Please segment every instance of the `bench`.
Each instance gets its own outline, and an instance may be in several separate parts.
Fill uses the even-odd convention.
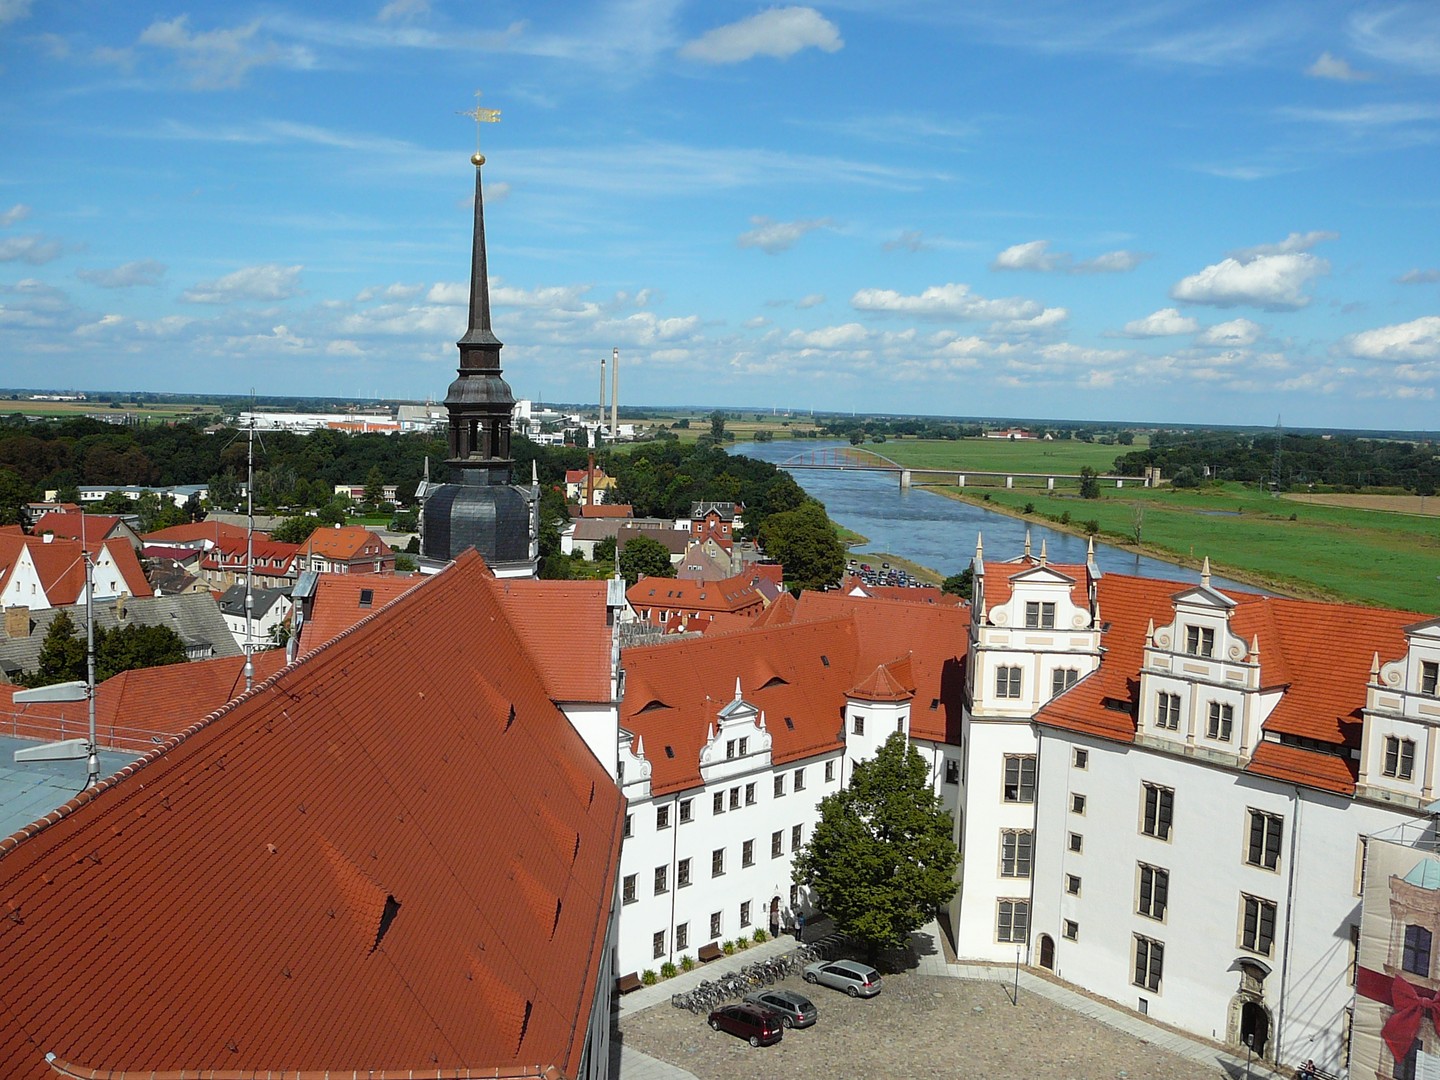
[[[623,976],[617,980],[617,989],[619,993],[623,995],[638,989],[643,985],[642,981],[638,973],[632,972]]]
[[[719,944],[715,942],[711,942],[699,948],[697,955],[701,962],[709,962],[721,958],[724,954],[723,950]]]

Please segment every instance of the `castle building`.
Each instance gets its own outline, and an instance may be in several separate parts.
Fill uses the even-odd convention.
[[[481,170],[485,160],[478,152],[473,156],[475,184],[469,327],[457,344],[460,356],[457,378],[450,385],[446,397],[449,482],[426,489],[421,521],[421,554],[428,559],[444,562],[473,546],[498,577],[535,577],[538,569],[539,489],[535,481],[528,488],[512,484],[513,459],[511,455],[512,414],[515,402],[500,365],[501,343],[492,331],[485,240]]]

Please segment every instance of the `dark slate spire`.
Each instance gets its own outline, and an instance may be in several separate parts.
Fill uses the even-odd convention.
[[[469,330],[457,343],[461,354],[460,371],[500,370],[499,354],[502,344],[493,334],[491,324],[483,203],[482,176],[483,155],[477,153],[471,160],[476,165],[472,254],[471,283],[469,306]]]

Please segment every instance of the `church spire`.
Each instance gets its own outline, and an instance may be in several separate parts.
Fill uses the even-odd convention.
[[[483,204],[482,169],[485,158],[478,151],[471,159],[475,167],[475,183],[471,273],[469,307],[469,324],[467,332],[457,343],[461,354],[460,371],[500,370],[499,354],[502,344],[492,333]]]

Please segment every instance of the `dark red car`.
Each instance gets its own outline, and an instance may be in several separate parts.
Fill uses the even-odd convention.
[[[782,1019],[776,1014],[755,1004],[743,1002],[721,1006],[710,1013],[708,1023],[713,1030],[724,1030],[748,1040],[752,1047],[779,1043],[783,1035]]]

